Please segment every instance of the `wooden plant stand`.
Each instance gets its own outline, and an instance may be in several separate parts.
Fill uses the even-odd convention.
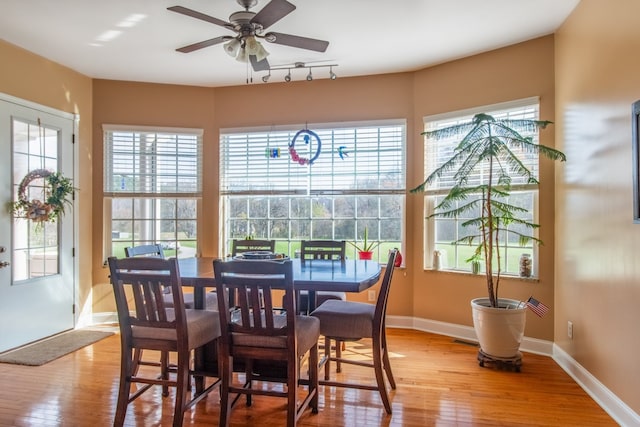
[[[487,364],[491,364],[499,369],[504,369],[513,370],[516,372],[520,372],[522,363],[522,355],[519,351],[516,356],[509,358],[501,358],[489,355],[485,353],[480,349],[477,356],[478,362],[480,367],[484,367],[486,363]]]

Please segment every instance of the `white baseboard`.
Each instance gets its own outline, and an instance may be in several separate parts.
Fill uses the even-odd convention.
[[[118,324],[118,317],[117,312],[103,312],[99,313],[94,313],[92,317],[94,325],[113,324]]]
[[[538,339],[525,337],[521,345],[522,351],[543,355],[550,357],[586,391],[616,422],[625,427],[640,426],[640,416],[635,412],[590,373],[559,347],[552,342]],[[387,316],[386,323],[387,327],[411,329],[448,336],[470,342],[477,343],[477,338],[473,327],[425,319],[400,316]]]
[[[621,426],[640,426],[640,416],[621,400],[580,364],[567,353],[558,346],[554,344],[553,349],[553,358],[560,367],[566,372]]]
[[[477,338],[473,327],[454,324],[426,319],[406,317],[404,316],[387,316],[386,323],[388,327],[405,328],[412,329],[449,336],[471,342],[477,343]],[[553,352],[553,343],[548,341],[532,338],[524,337],[520,348],[526,352],[548,356],[552,356]]]

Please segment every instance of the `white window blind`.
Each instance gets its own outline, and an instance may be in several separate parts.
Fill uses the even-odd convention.
[[[222,194],[397,194],[405,192],[405,166],[404,155],[405,125],[403,120],[391,123],[333,128],[312,128],[321,141],[320,154],[311,166],[303,166],[291,160],[288,147],[298,130],[257,131],[253,132],[223,131],[221,135],[221,158],[220,189]],[[307,145],[299,136],[294,147],[299,156],[309,159],[314,157],[318,149],[317,141],[312,137]],[[279,156],[269,157],[275,149]]]
[[[166,197],[199,197],[202,192],[202,130],[192,129],[167,129],[127,128],[126,126],[104,125],[104,195],[108,197],[131,197],[155,195]]]
[[[452,134],[447,138],[429,140],[425,138],[425,177],[451,157],[456,145],[470,129],[469,127],[460,130],[459,134]],[[529,99],[516,103],[511,103],[509,107],[487,112],[495,118],[516,120],[521,119],[538,120],[538,101]],[[449,117],[439,118],[425,118],[425,131],[431,131],[460,124],[471,123],[473,116],[481,111],[476,111],[472,113],[463,113]],[[453,186],[453,177],[458,170],[452,168],[448,173],[432,183],[427,190],[427,194],[443,194]],[[538,155],[516,148],[512,148],[513,152],[517,154],[523,165],[533,172],[534,176],[538,178]],[[469,185],[479,185],[487,182],[489,165],[487,161],[485,168],[477,169],[469,181]],[[527,184],[524,177],[514,175],[512,185],[515,189],[519,185]],[[530,135],[522,135],[532,137],[537,144],[538,138],[537,132]],[[504,168],[510,166],[505,164]],[[499,170],[493,173],[498,174]]]

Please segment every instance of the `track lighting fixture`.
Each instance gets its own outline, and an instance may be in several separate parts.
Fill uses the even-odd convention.
[[[287,72],[284,77],[284,82],[291,82],[293,78],[292,74],[292,70],[301,69],[308,69],[308,73],[306,76],[307,81],[314,81],[314,76],[312,72],[312,68],[329,68],[329,80],[337,80],[337,75],[333,71],[333,67],[337,67],[337,64],[317,65],[307,65],[301,62],[297,62],[294,67],[284,67],[268,68],[268,74],[262,77],[262,81],[266,83],[268,82],[270,78],[273,71],[287,70]]]

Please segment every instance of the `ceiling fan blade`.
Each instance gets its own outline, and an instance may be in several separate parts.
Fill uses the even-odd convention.
[[[249,57],[254,71],[265,71],[270,69],[270,66],[266,58],[260,61],[257,61],[257,59],[255,55],[250,55]]]
[[[227,22],[211,16],[202,13],[185,7],[179,6],[173,6],[167,8],[168,10],[201,20],[221,26],[228,28],[232,28],[231,24]]]
[[[262,25],[263,29],[266,29],[296,9],[296,6],[285,0],[272,0],[251,19],[251,23],[258,23]]]
[[[270,32],[265,35],[265,40],[266,40],[272,43],[310,50],[321,52],[325,52],[330,42],[327,41],[315,39],[292,35],[274,32]]]
[[[184,53],[188,53],[200,49],[218,44],[227,41],[233,38],[230,36],[220,36],[215,38],[203,41],[189,45],[176,49],[178,51]]]

